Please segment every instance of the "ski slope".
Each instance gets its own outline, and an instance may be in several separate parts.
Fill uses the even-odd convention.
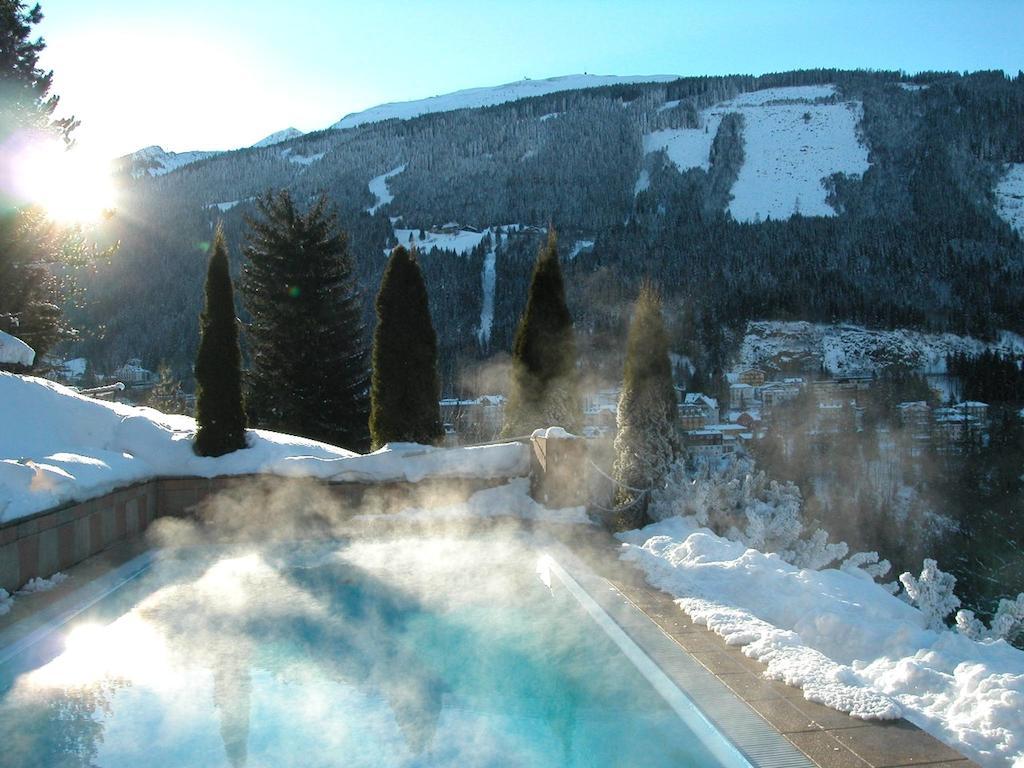
[[[390,192],[387,183],[389,179],[403,172],[407,164],[403,164],[390,171],[374,178],[369,181],[368,186],[369,191],[375,198],[377,202],[365,210],[372,216],[377,210],[393,201],[394,197]]]
[[[537,80],[525,80],[492,87],[473,88],[413,101],[382,104],[360,112],[349,114],[330,127],[334,129],[346,129],[390,119],[407,120],[426,114],[497,105],[508,102],[557,92],[621,84],[674,81],[678,76],[674,75],[603,76],[599,75],[578,74]]]
[[[669,160],[681,170],[710,168],[710,150],[722,118],[729,113],[740,113],[744,118],[743,135],[744,161],[731,191],[730,213],[738,221],[787,219],[796,213],[806,216],[830,216],[836,213],[828,203],[824,179],[836,173],[861,174],[868,169],[868,149],[859,139],[857,127],[863,115],[860,102],[820,102],[837,96],[833,85],[774,88],[745,93],[701,112],[699,128],[659,130],[644,136],[645,153],[666,150]]]

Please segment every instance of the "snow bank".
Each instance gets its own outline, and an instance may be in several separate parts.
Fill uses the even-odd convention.
[[[724,637],[729,645],[744,645],[743,653],[767,664],[766,676],[802,688],[807,698],[866,719],[904,717],[986,766],[1024,765],[1024,653],[1003,641],[974,641],[950,630],[930,631],[925,614],[888,592],[859,569],[814,571],[789,565],[775,554],[765,554],[718,536],[688,519],[676,517],[619,536],[624,543],[623,559],[638,564],[651,584],[676,596],[678,604],[695,620]]]
[[[0,364],[5,364],[29,366],[34,362],[35,356],[35,351],[27,344],[19,339],[0,330]]]
[[[248,448],[218,458],[198,457],[191,451],[196,422],[190,417],[163,414],[151,409],[90,399],[58,384],[38,378],[0,373],[0,523],[73,501],[93,497],[125,485],[158,476],[213,476],[264,473],[345,481],[385,482],[398,481],[417,482],[426,477],[510,477],[527,473],[529,464],[528,449],[516,443],[476,448],[441,449],[409,444],[393,444],[366,456],[316,441],[258,429],[247,430]]]

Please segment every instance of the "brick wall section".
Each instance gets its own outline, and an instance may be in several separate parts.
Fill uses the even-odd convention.
[[[205,479],[193,477],[159,478],[116,490],[104,496],[68,505],[0,525],[0,587],[12,593],[34,577],[47,577],[99,553],[115,542],[142,534],[157,516],[202,517],[204,500],[216,494],[230,494],[234,491],[245,492],[247,499],[254,489],[267,495],[290,484],[325,487],[342,514],[351,514],[367,508],[386,513],[415,505],[435,506],[463,501],[474,492],[507,482],[508,478],[484,479],[425,479],[418,483],[396,482],[377,484],[353,483],[320,483],[311,479],[283,478],[263,475]]]

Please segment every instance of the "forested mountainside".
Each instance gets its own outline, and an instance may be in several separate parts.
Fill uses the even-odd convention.
[[[215,222],[222,219],[236,270],[254,198],[270,189],[289,188],[300,202],[325,193],[336,208],[357,263],[370,332],[373,301],[388,249],[399,240],[419,245],[441,349],[445,386],[450,389],[458,364],[508,350],[541,234],[550,222],[558,229],[569,297],[584,350],[621,350],[626,307],[646,276],[661,286],[676,352],[695,355],[712,369],[736,348],[747,319],[793,319],[993,336],[1000,329],[1024,331],[1024,245],[1011,223],[1018,190],[1008,185],[1024,162],[1024,75],[927,73],[907,78],[896,72],[813,70],[760,76],[704,77],[569,90],[482,107],[370,122],[199,159],[159,176],[131,176],[132,157],[125,159],[123,203],[103,234],[122,243],[115,258],[84,277],[85,303],[70,314],[85,331],[76,349],[102,368],[139,356],[149,368],[166,361],[180,377],[191,377],[207,247]]]

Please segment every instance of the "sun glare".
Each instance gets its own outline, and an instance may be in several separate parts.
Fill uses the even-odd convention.
[[[41,206],[53,220],[66,224],[83,224],[98,220],[104,213],[115,208],[115,187],[109,160],[93,155],[78,147],[66,149],[62,143],[49,137],[26,140],[13,154],[9,170],[11,189],[15,199]]]

